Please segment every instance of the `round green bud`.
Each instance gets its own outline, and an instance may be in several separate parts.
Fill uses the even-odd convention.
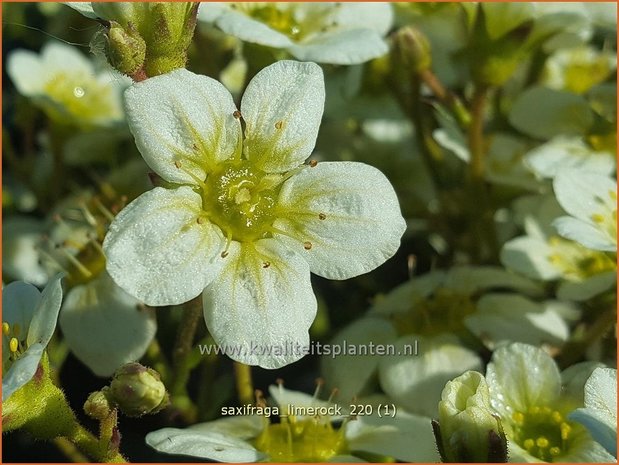
[[[108,388],[106,387],[100,391],[96,391],[90,394],[84,404],[83,408],[86,414],[90,417],[101,421],[109,416],[113,409],[113,406],[111,405],[107,394]]]
[[[165,407],[168,403],[168,395],[159,375],[155,370],[143,366],[135,362],[124,365],[116,372],[110,385],[109,394],[110,400],[114,402],[125,415],[132,417],[138,417],[150,413],[156,413]]]
[[[109,63],[116,69],[122,73],[131,76],[141,69],[144,64],[146,57],[146,44],[144,40],[137,31],[129,27],[124,29],[116,22],[110,20],[110,28],[107,35],[108,39],[106,48]]]
[[[414,27],[410,26],[406,26],[399,29],[393,36],[393,59],[401,66],[406,69],[416,73],[429,69],[432,63],[431,52],[431,46],[426,36],[420,31]]]

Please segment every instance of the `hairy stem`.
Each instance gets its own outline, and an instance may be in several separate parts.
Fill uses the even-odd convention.
[[[236,383],[238,397],[241,404],[244,405],[253,403],[254,392],[251,369],[249,365],[234,361],[234,368]]]

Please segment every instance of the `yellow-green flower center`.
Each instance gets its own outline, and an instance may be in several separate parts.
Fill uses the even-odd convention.
[[[259,450],[267,454],[270,462],[324,462],[337,455],[344,453],[346,449],[346,443],[343,429],[334,427],[330,422],[320,418],[307,418],[299,420],[292,417],[282,417],[280,423],[268,425],[254,442],[254,446]]]
[[[221,228],[228,237],[241,242],[258,240],[273,232],[273,223],[275,219],[275,208],[281,177],[280,175],[270,175],[260,170],[245,160],[232,160],[224,163],[214,172],[207,177],[202,190],[203,209],[207,218]]]
[[[516,443],[530,454],[543,461],[552,462],[559,459],[569,447],[574,428],[579,428],[575,424],[566,420],[562,413],[549,407],[542,407],[534,406],[523,412],[516,411],[512,415],[511,434],[509,439]]]
[[[394,325],[400,335],[415,334],[430,336],[448,332],[457,334],[464,329],[463,321],[465,317],[475,312],[476,308],[471,295],[461,293],[445,288],[439,288],[430,296],[415,302],[409,311],[396,314],[392,317]]]
[[[586,248],[577,243],[556,236],[549,239],[549,243],[554,251],[548,258],[551,263],[558,268],[567,279],[582,280],[595,275],[608,271],[615,270],[616,266],[615,260],[611,259],[608,254]]]
[[[97,81],[94,77],[84,74],[79,75],[63,73],[58,73],[46,83],[44,90],[46,95],[50,100],[44,102],[44,107],[50,117],[64,123],[76,123],[81,126],[86,126],[110,119],[118,119],[120,115],[120,109],[114,104],[115,100],[113,95],[111,86]]]

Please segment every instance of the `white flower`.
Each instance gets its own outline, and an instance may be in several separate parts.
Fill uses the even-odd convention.
[[[369,389],[376,373],[381,387],[394,401],[411,412],[435,417],[441,391],[445,383],[467,370],[481,370],[482,362],[476,352],[462,344],[462,340],[470,340],[471,332],[490,348],[506,341],[516,341],[561,345],[570,333],[562,315],[563,311],[572,310],[571,305],[550,301],[537,303],[520,294],[495,292],[501,290],[511,290],[534,296],[540,294],[541,289],[531,281],[497,267],[481,267],[455,266],[447,272],[437,271],[416,277],[398,287],[386,296],[377,298],[375,304],[364,318],[357,320],[337,334],[332,343],[341,345],[374,344],[393,344],[395,353],[385,356],[341,355],[337,357],[322,359],[322,369],[325,378],[338,388],[343,397],[353,397]],[[416,346],[418,353],[411,353]]]
[[[238,112],[228,91],[218,81],[180,69],[133,85],[126,93],[127,118],[141,153],[151,168],[173,187],[152,189],[131,203],[114,219],[103,245],[108,260],[107,271],[122,288],[150,306],[180,304],[203,293],[205,321],[216,343],[271,348],[290,344],[304,346],[309,342],[308,330],[316,313],[316,301],[310,285],[310,272],[332,279],[348,279],[376,268],[396,252],[405,227],[394,190],[382,173],[367,165],[351,162],[302,164],[314,147],[324,103],[324,84],[321,69],[313,63],[281,61],[260,71],[247,87]],[[249,350],[236,356],[241,362],[275,368],[296,360],[304,354],[278,350],[278,354]],[[241,130],[241,113],[246,131]]]
[[[6,401],[12,394],[32,379],[36,372],[42,355],[54,332],[62,299],[61,275],[57,275],[46,287],[42,293],[33,285],[20,281],[16,281],[4,287],[2,294],[2,379],[2,402]]]
[[[584,301],[613,287],[616,282],[616,261],[603,252],[588,249],[576,242],[557,236],[552,224],[555,219],[565,213],[552,195],[541,196],[537,195],[519,198],[514,205],[515,214],[522,217],[520,222],[526,234],[507,241],[501,251],[501,261],[506,267],[531,278],[546,281],[561,280],[556,292],[557,298],[578,301]]]
[[[275,402],[273,408],[259,403],[260,408],[269,408],[269,414],[265,410],[251,414],[220,419],[206,423],[194,425],[186,429],[166,428],[149,433],[146,437],[147,444],[161,452],[190,456],[223,462],[256,462],[260,461],[283,462],[362,462],[355,454],[364,452],[403,461],[436,462],[439,458],[436,452],[429,419],[399,412],[393,418],[384,414],[380,419],[375,410],[369,416],[360,416],[353,420],[345,418],[340,427],[341,416],[325,415],[300,416],[296,414],[288,416],[288,409],[292,407],[335,407],[336,405],[299,392],[286,390],[281,386],[270,386],[270,393]],[[270,422],[270,415],[280,416],[280,423]]]
[[[488,367],[486,377],[490,392],[492,406],[500,417],[508,440],[509,458],[511,462],[610,462],[615,460],[599,444],[594,441],[584,427],[568,419],[568,416],[577,404],[582,402],[582,383],[578,384],[577,379],[568,380],[567,371],[560,375],[554,360],[541,349],[525,344],[515,343],[496,350]]]
[[[569,418],[583,424],[589,431],[595,440],[602,444],[609,453],[616,457],[617,451],[617,369],[599,367],[595,369],[585,384],[584,399],[584,408],[576,409]]]
[[[385,54],[389,49],[382,38],[391,27],[393,13],[389,3],[289,3],[263,2],[241,3],[203,3],[198,13],[198,19],[215,25],[223,31],[245,41],[287,50],[291,55],[300,60],[337,64],[354,64],[361,63]]]
[[[617,67],[616,53],[608,51],[599,51],[591,46],[583,47],[571,49],[565,49],[555,52],[545,63],[543,82],[547,87],[559,90],[567,90],[579,94],[585,93],[593,86],[606,80]]]
[[[9,55],[7,63],[7,73],[19,92],[23,95],[31,98],[52,118],[62,123],[75,125],[86,128],[97,126],[108,126],[121,122],[124,118],[120,93],[126,85],[126,81],[108,69],[97,73],[93,63],[73,47],[57,42],[50,42],[43,47],[40,55],[28,50],[17,50]]]
[[[15,215],[4,219],[2,226],[2,265],[3,273],[14,279],[22,280],[42,287],[48,280],[49,276],[47,271],[41,263],[38,248],[41,236],[45,228],[43,222],[26,216],[19,216]]]
[[[590,146],[580,137],[572,137],[558,136],[528,152],[525,156],[525,164],[537,175],[543,178],[554,178],[558,171],[566,167],[608,175],[614,172],[616,168],[616,160],[613,152],[602,150],[596,150]]]
[[[554,180],[553,187],[558,201],[564,209],[571,216],[558,218],[553,224],[561,236],[571,239],[590,249],[612,252],[617,252],[617,186],[616,181],[609,177],[604,175],[566,168],[558,173]]]

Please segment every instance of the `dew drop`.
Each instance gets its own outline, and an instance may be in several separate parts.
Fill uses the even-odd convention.
[[[73,93],[76,98],[80,98],[84,97],[85,93],[85,90],[81,87],[77,86],[73,89]]]

